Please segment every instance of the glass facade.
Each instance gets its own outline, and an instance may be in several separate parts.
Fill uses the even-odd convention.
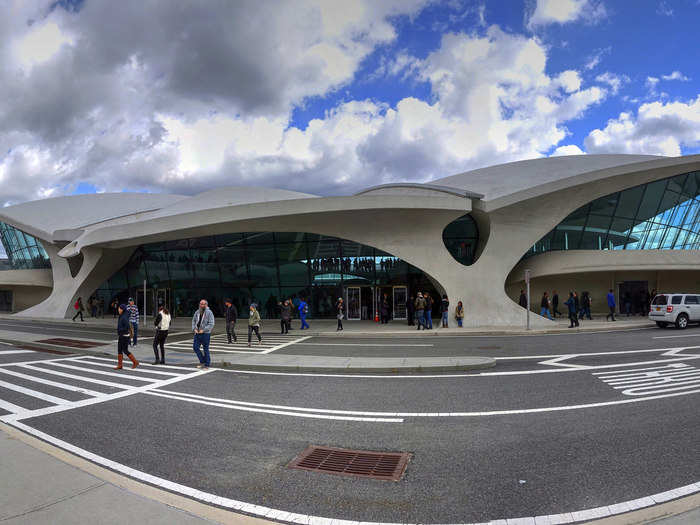
[[[51,268],[49,257],[39,242],[33,237],[5,223],[0,222],[0,241],[5,251],[7,258],[6,263],[0,265],[0,270],[5,269],[38,269]]]
[[[479,239],[478,230],[477,226],[471,215],[466,214],[452,222],[443,230],[443,241],[446,247],[455,260],[466,266],[472,265],[475,260],[475,255]]]
[[[670,249],[679,250],[700,249],[700,172],[692,172],[634,187],[602,197],[576,210],[539,241],[527,252],[526,257],[549,251],[560,250],[637,250]]]
[[[312,318],[335,318],[334,305],[347,287],[371,287],[385,294],[381,287],[404,286],[434,291],[433,287],[421,271],[405,262],[380,250],[343,239],[306,233],[248,232],[194,238],[140,246],[125,266],[100,286],[95,294],[109,305],[115,298],[122,302],[130,296],[142,298],[143,280],[147,281],[147,297],[152,297],[157,289],[176,316],[191,315],[201,298],[207,298],[215,315],[221,315],[224,298],[231,298],[244,318],[247,314],[247,306],[252,302],[258,303],[262,317],[273,318],[277,316],[277,302],[284,298],[307,298]],[[149,302],[149,315],[152,307]]]

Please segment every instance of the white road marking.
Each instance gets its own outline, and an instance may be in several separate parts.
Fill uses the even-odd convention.
[[[34,351],[32,350],[1,350],[0,352],[0,356],[4,355],[17,354],[30,353],[34,353]]]
[[[687,334],[668,336],[656,336],[652,338],[654,339],[662,339],[677,338],[696,337],[700,337],[700,333],[685,333]]]
[[[149,363],[141,362],[139,367],[146,367],[150,369],[169,369],[178,370],[182,373],[186,373],[191,372],[192,368],[186,368],[181,366],[163,365],[153,365]],[[116,358],[106,358],[94,356],[80,356],[78,357],[68,358],[71,359],[76,359],[83,360],[87,363],[92,363],[93,360],[103,361],[108,362],[114,364],[116,363]]]
[[[21,411],[0,417],[0,421],[11,424],[24,419],[43,416],[60,412],[113,400],[141,393],[145,393],[151,389],[167,386],[193,377],[197,377],[214,371],[208,370],[206,371],[199,371],[180,375],[176,377],[153,382],[149,384],[137,387],[115,384],[121,391],[109,394],[102,394],[98,397],[92,397],[87,399],[71,402],[66,402],[62,404],[35,410],[21,409]]]
[[[306,340],[313,336],[291,336],[261,333],[262,337],[262,343],[258,343],[254,336],[251,348],[247,346],[247,336],[238,335],[238,341],[233,343],[227,343],[227,334],[218,334],[211,336],[210,341],[209,349],[211,353],[235,353],[258,354],[267,354],[301,341]],[[173,351],[193,353],[193,341],[189,339],[188,340],[166,343],[165,348]]]
[[[164,394],[157,390],[144,392],[149,395],[212,406],[236,410],[298,417],[318,419],[341,420],[349,421],[368,422],[402,423],[403,419],[398,418],[360,417],[338,416],[318,413],[288,411],[260,408],[248,406],[242,406],[242,404],[237,404],[209,401],[176,395]]]
[[[16,413],[21,412],[25,410],[24,408],[6,401],[0,399],[0,409],[2,409],[12,413]]]
[[[73,391],[92,396],[98,396],[103,394],[103,393],[72,385],[53,381],[22,373],[0,368],[0,374],[4,374],[9,375],[30,381],[39,383],[59,388],[66,390]]]
[[[63,363],[52,363],[52,366],[81,371],[87,373],[114,377],[118,377],[136,381],[149,382],[154,380],[151,378],[147,378],[128,374],[128,372],[109,372],[71,365]],[[127,366],[126,371],[131,369]]]
[[[51,359],[38,360],[22,361],[16,362],[0,363],[0,367],[21,366],[27,364],[52,363],[53,362],[67,360],[71,360],[75,358],[74,354],[72,357],[55,358]]]
[[[62,404],[70,401],[69,400],[62,398],[57,397],[41,392],[30,389],[17,385],[0,380],[0,387],[10,390],[18,392],[28,396],[40,399],[56,404]]]
[[[139,480],[188,497],[225,508],[272,519],[273,515],[281,520],[302,525],[360,525],[361,522],[288,512],[215,495],[140,471],[90,452],[19,422],[13,421],[8,423],[40,439],[109,469]],[[618,503],[613,505],[543,516],[506,519],[497,520],[497,523],[564,523],[620,514],[650,506],[700,492],[700,481],[645,497]],[[391,525],[378,522],[362,522],[374,525]]]
[[[312,343],[303,342],[299,343],[296,343],[302,346],[347,346],[370,347],[434,347],[434,344],[388,344],[360,343]]]
[[[147,363],[142,363],[140,362],[139,366],[135,369],[130,368],[130,366],[122,369],[125,373],[135,372],[133,373],[146,373],[156,375],[162,375],[171,377],[181,375],[181,374],[169,372],[164,372],[156,370],[146,369],[141,367]],[[78,357],[73,359],[75,361],[101,367],[112,368],[113,370],[115,361],[113,361],[110,363],[102,363],[94,362],[82,357]],[[185,370],[191,371],[191,369],[182,369]],[[123,375],[121,374],[115,374],[118,375]]]
[[[20,367],[23,368],[28,369],[47,374],[74,379],[90,383],[99,384],[104,386],[108,386],[121,389],[128,388],[127,386],[121,383],[111,382],[92,378],[80,375],[72,374],[50,369],[33,366],[33,365],[25,364]]]
[[[597,374],[598,378],[616,390],[621,390],[622,395],[635,396],[644,396],[695,389],[700,385],[700,370],[684,363],[678,363],[645,370],[635,369],[619,370],[612,374]]]

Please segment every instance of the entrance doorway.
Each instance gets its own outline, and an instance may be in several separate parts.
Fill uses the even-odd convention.
[[[407,320],[407,309],[406,305],[407,299],[407,286],[393,286],[393,320]]]
[[[618,308],[620,314],[641,315],[647,315],[649,306],[649,294],[648,281],[625,281],[618,284]]]
[[[345,296],[348,320],[373,320],[375,311],[375,287],[365,286],[347,286]]]
[[[148,294],[147,292],[148,301],[147,308],[147,312],[151,312],[153,316],[157,315],[157,310],[158,306],[162,305],[172,313],[171,294],[171,290],[168,288],[152,288]]]

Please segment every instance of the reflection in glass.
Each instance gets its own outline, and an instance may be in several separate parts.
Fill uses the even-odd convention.
[[[7,262],[0,266],[0,269],[46,269],[51,268],[49,257],[39,242],[33,237],[7,224],[0,222],[0,241],[7,256]]]
[[[540,240],[526,253],[525,257],[556,250],[603,250],[700,249],[700,172],[692,172],[634,187],[600,198],[576,210]]]

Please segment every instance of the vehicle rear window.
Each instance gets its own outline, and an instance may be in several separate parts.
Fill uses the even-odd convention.
[[[653,299],[652,304],[657,305],[667,305],[667,296],[663,295],[658,295]]]
[[[685,299],[685,304],[698,304],[698,300],[697,296],[692,295],[688,295]]]
[[[682,296],[673,296],[671,302],[673,305],[681,304]],[[687,303],[687,299],[686,297],[686,301]]]

